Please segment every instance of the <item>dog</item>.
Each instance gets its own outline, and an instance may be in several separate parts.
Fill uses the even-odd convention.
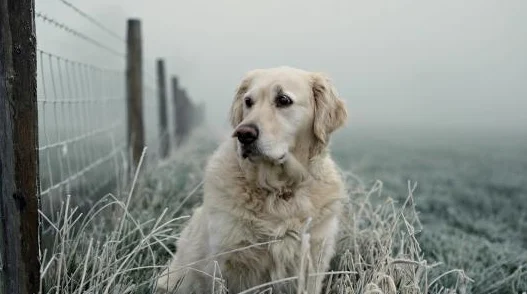
[[[272,288],[273,293],[296,291],[298,286],[308,293],[320,293],[324,275],[334,254],[342,203],[346,195],[343,179],[330,155],[328,145],[331,134],[345,124],[348,115],[344,101],[339,96],[333,84],[325,74],[283,66],[274,68],[252,70],[246,74],[237,89],[230,110],[230,122],[233,128],[232,138],[223,141],[209,159],[205,171],[203,204],[195,210],[179,238],[174,258],[156,281],[156,293],[212,293],[213,288],[223,293],[237,293],[266,285],[262,290]]]

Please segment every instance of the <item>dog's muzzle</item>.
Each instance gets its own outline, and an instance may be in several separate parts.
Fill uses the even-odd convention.
[[[259,136],[259,130],[257,126],[253,124],[246,124],[238,126],[238,127],[233,134],[233,137],[236,137],[239,141],[242,153],[242,157],[245,158],[249,157],[251,155],[257,155],[257,150],[255,142],[256,142]]]

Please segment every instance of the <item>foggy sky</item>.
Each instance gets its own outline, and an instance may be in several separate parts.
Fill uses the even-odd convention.
[[[128,0],[71,0],[71,2],[125,37],[125,26],[127,17],[138,17],[142,20],[146,69],[154,74],[154,57],[165,57],[169,73],[177,74],[194,101],[206,101],[208,121],[227,126],[227,115],[234,91],[244,73],[254,68],[288,65],[327,73],[332,77],[341,96],[346,100],[350,116],[348,126],[412,126],[461,128],[512,128],[525,131],[527,121],[527,0],[490,1],[484,0],[412,1],[408,0],[358,1],[269,0],[265,1],[237,0],[150,1]],[[37,22],[39,37],[38,46],[50,52],[58,51],[99,64],[122,67],[124,62],[71,39],[69,35],[58,33]],[[124,45],[85,21],[57,0],[36,0],[37,9],[96,37],[108,41],[108,45],[124,52]]]

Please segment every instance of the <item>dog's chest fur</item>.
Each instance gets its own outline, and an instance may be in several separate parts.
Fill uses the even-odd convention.
[[[307,219],[312,216],[313,207],[308,199],[299,199],[306,197],[302,190],[294,191],[287,190],[287,197],[283,197],[283,191],[270,192],[258,189],[244,192],[252,194],[244,199],[252,201],[238,203],[229,211],[214,210],[209,219],[209,240],[210,250],[217,253],[235,250],[233,253],[224,255],[219,259],[223,274],[231,287],[242,289],[253,286],[250,281],[277,280],[293,276],[297,273],[301,260],[301,245],[302,231],[305,227]],[[258,193],[262,197],[255,197],[254,193]],[[215,212],[223,215],[215,217]],[[223,222],[217,222],[219,218]]]

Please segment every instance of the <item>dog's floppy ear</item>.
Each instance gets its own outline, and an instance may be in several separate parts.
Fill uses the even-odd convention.
[[[340,98],[334,86],[328,77],[322,73],[313,73],[311,79],[314,101],[314,115],[313,130],[316,142],[317,140],[318,150],[327,144],[331,133],[340,127],[343,126],[346,121],[348,115],[344,101]]]
[[[232,103],[230,111],[230,123],[233,128],[240,124],[243,119],[243,96],[247,91],[249,87],[252,78],[253,72],[252,70],[251,72],[247,73],[236,90],[233,102]]]

